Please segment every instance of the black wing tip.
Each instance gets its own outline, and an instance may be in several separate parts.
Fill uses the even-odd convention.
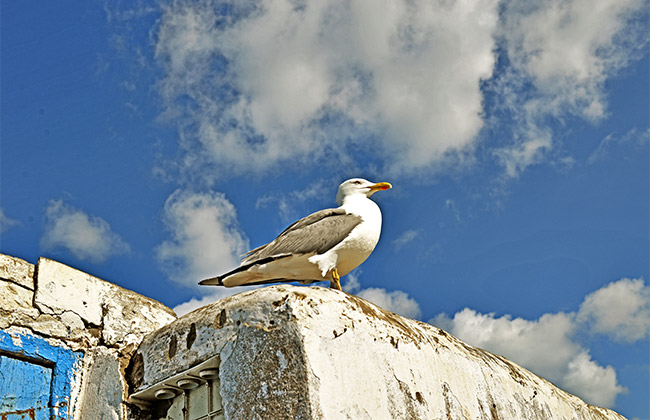
[[[224,286],[220,277],[213,277],[215,278],[211,278],[203,280],[198,283],[199,285],[218,286]]]
[[[263,258],[259,260],[245,264],[234,269],[229,272],[216,277],[211,278],[203,280],[197,284],[201,285],[232,287],[224,284],[223,280],[232,275],[246,270],[253,266],[257,264],[264,264],[280,259],[288,257],[291,254],[281,254],[279,255],[271,256]],[[257,283],[249,283],[252,284],[259,284]],[[242,285],[248,285],[248,283]]]

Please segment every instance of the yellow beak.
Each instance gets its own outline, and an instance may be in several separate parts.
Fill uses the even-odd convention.
[[[380,182],[370,186],[371,191],[385,190],[393,188],[392,187],[392,185],[390,183],[386,182]]]

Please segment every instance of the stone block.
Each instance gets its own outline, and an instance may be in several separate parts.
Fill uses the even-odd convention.
[[[97,347],[85,354],[83,368],[81,391],[79,397],[77,415],[75,419],[82,420],[90,418],[113,420],[125,419],[122,404],[125,385],[120,369],[119,356],[117,350]]]
[[[24,287],[22,287],[15,283],[5,280],[0,280],[0,308],[9,311],[26,311],[32,308],[32,304],[34,292]]]
[[[87,323],[97,326],[101,325],[102,315],[102,298],[110,284],[88,274],[47,258],[40,258],[38,264],[38,275],[36,286],[35,304],[41,312],[58,315],[66,311],[73,311]]]
[[[72,312],[68,312],[56,317],[50,314],[41,314],[35,307],[20,311],[16,310],[5,310],[0,307],[0,329],[6,329],[12,327],[17,327],[26,328],[42,336],[56,338],[64,340],[73,350],[82,350],[96,346],[99,342],[99,334],[93,334],[95,329],[86,329],[84,324],[78,316]]]
[[[59,315],[69,311],[79,316],[85,323],[103,328],[102,335],[108,345],[116,345],[120,342],[127,343],[138,343],[144,335],[176,319],[175,312],[156,301],[60,263],[42,257],[38,264],[38,275],[36,286],[35,304],[44,313]]]
[[[21,259],[9,256],[4,254],[0,254],[0,279],[5,279],[20,285],[31,290],[34,290],[34,265],[27,262]]]
[[[57,317],[47,314],[40,314],[34,319],[30,319],[20,326],[28,327],[35,332],[47,337],[63,338],[67,338],[70,332],[67,326]]]
[[[65,325],[69,332],[80,331],[85,331],[86,329],[85,325],[81,317],[74,312],[66,311],[59,315],[59,320]]]
[[[115,289],[108,292],[104,297],[104,311],[102,337],[106,345],[121,347],[129,345],[134,346],[139,344],[145,335],[175,320],[176,316],[173,311],[156,301],[123,289]]]

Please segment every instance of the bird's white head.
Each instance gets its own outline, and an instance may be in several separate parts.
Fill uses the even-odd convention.
[[[344,181],[339,187],[336,199],[338,205],[341,206],[346,198],[357,196],[362,196],[369,197],[376,192],[382,190],[386,190],[392,188],[391,184],[387,182],[374,183],[364,179],[358,178],[355,178]]]

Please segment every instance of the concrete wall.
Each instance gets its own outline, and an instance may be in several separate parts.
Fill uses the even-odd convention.
[[[282,286],[268,287],[230,297],[199,309],[158,330],[145,338],[133,359],[128,379],[133,389],[132,397],[153,398],[154,392],[174,383],[166,379],[177,378],[197,363],[217,360],[223,406],[227,420],[278,419],[419,419],[582,420],[624,419],[620,415],[610,410],[589,405],[501,356],[470,346],[441,330],[430,325],[398,316],[357,297],[333,290],[317,287]]]
[[[49,411],[58,419],[125,419],[129,417],[127,406],[124,402],[127,391],[124,372],[132,354],[145,335],[175,320],[176,316],[172,310],[155,301],[52,260],[40,258],[36,266],[17,258],[0,254],[0,351],[5,357],[5,365],[15,360],[51,368],[62,385],[52,388]],[[6,388],[1,396],[8,406],[16,402]],[[6,383],[14,382],[22,372],[16,370]]]
[[[613,411],[589,405],[503,357],[472,347],[431,325],[404,318],[343,292],[317,287],[272,286],[232,296],[176,319],[172,311],[159,303],[44,257],[35,266],[16,258],[0,254],[0,403],[10,399],[18,414],[36,419],[111,419],[200,418],[202,410],[214,413],[214,418],[232,420],[273,419],[516,419],[619,420],[624,418]]]

